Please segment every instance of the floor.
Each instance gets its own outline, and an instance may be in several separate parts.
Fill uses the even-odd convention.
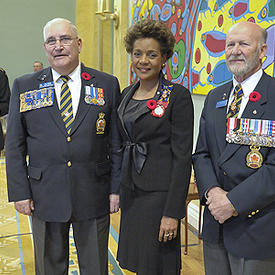
[[[31,229],[31,221],[29,217],[17,213],[14,209],[13,204],[7,202],[6,178],[5,169],[5,160],[3,156],[0,157],[0,274],[27,275],[34,275],[34,268],[33,249]],[[188,249],[188,254],[184,256],[184,245],[182,245],[182,262],[183,267],[181,275],[204,275],[203,265],[202,246],[202,241],[198,239],[196,231],[190,227],[188,239],[189,240]],[[120,215],[117,213],[111,216],[111,220],[109,244],[109,275],[123,275],[134,274],[134,273],[121,269],[115,259],[117,248]],[[69,274],[74,275],[79,274],[77,263],[77,259],[76,250],[71,231],[70,234],[70,259]],[[182,223],[182,243],[184,243],[184,226]]]

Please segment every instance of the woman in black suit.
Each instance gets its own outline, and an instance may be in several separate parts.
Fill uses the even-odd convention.
[[[124,89],[121,103],[118,109],[119,119],[119,129],[124,141],[123,154],[121,190],[120,198],[121,202],[121,217],[118,259],[120,266],[141,275],[175,275],[180,274],[181,264],[180,237],[180,219],[184,217],[186,199],[190,177],[193,133],[193,105],[189,91],[180,85],[167,81],[161,73],[165,62],[172,56],[175,40],[169,28],[163,22],[146,19],[138,22],[128,30],[125,39],[126,51],[131,55],[132,65],[135,72],[139,79],[137,83]]]

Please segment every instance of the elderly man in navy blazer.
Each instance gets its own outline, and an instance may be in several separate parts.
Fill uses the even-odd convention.
[[[226,46],[225,50],[227,66],[234,76],[232,81],[211,91],[206,99],[200,122],[200,129],[196,151],[193,157],[195,173],[201,201],[205,206],[203,228],[205,270],[207,275],[241,275],[268,275],[275,274],[275,240],[274,236],[275,224],[275,85],[275,79],[264,73],[261,64],[267,50],[266,40],[267,36],[266,31],[254,23],[250,22],[241,22],[231,27],[226,36]]]
[[[91,275],[108,275],[107,262],[107,255],[109,224],[109,213],[118,211],[119,203],[119,184],[120,156],[118,152],[120,147],[120,140],[117,130],[117,108],[120,92],[119,83],[115,77],[86,67],[79,62],[79,54],[81,50],[82,42],[78,35],[76,27],[69,20],[57,18],[48,22],[44,28],[44,48],[51,67],[18,78],[14,81],[8,123],[6,147],[7,176],[9,201],[13,201],[18,212],[27,215],[32,215],[32,226],[34,239],[36,274],[51,275],[67,274],[69,253],[69,229],[72,225],[78,255],[80,274]]]

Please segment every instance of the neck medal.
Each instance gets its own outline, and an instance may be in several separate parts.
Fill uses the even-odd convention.
[[[152,111],[152,115],[156,117],[162,117],[164,114],[167,107],[169,103],[170,95],[173,88],[173,85],[167,86],[163,84],[162,83],[162,88],[160,93],[160,97],[156,104],[156,106]]]

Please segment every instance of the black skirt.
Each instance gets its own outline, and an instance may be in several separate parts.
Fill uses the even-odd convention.
[[[180,274],[181,264],[180,228],[180,220],[177,237],[174,239],[165,243],[158,241],[159,230],[167,195],[167,192],[146,192],[136,188],[135,191],[129,189],[121,186],[120,202],[121,204],[121,217],[118,254],[117,258],[121,267],[137,273],[140,275],[176,275]]]

